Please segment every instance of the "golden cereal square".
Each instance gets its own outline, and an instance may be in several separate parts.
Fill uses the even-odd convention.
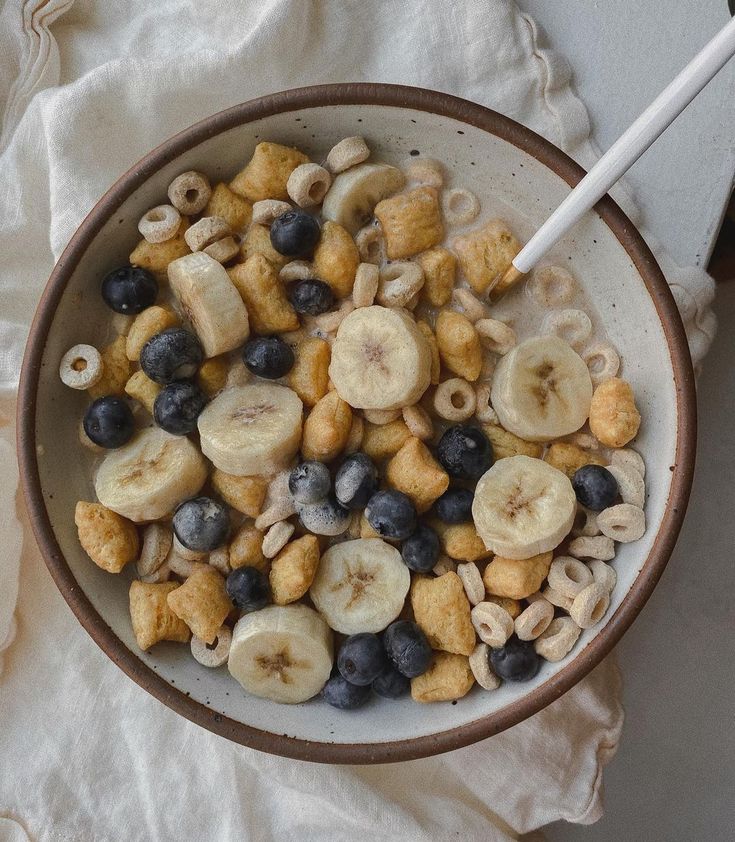
[[[230,506],[250,518],[256,518],[260,513],[267,489],[268,483],[265,477],[256,475],[250,476],[242,476],[232,475],[215,468],[211,477],[212,486],[219,496]]]
[[[313,268],[315,276],[329,284],[336,298],[343,298],[351,294],[355,279],[356,272],[360,261],[359,251],[352,237],[347,230],[335,222],[327,221],[322,227],[320,238],[313,256]]]
[[[161,243],[150,243],[143,238],[129,256],[130,263],[150,271],[156,277],[159,282],[167,282],[167,267],[172,261],[190,253],[190,249],[184,238],[184,234],[189,226],[189,219],[183,216],[178,231],[174,237]]]
[[[416,621],[426,636],[432,648],[463,655],[471,655],[476,643],[476,635],[471,619],[471,607],[466,595],[462,581],[456,573],[450,571],[438,577],[414,576],[410,591],[410,599]]]
[[[460,266],[472,288],[479,294],[484,293],[509,267],[513,259],[521,249],[521,245],[504,222],[500,220],[491,220],[481,228],[458,237],[453,241],[452,246],[458,257]]]
[[[277,605],[286,605],[299,599],[307,592],[313,581],[320,559],[319,541],[315,535],[308,534],[286,545],[278,554],[272,562],[269,580],[273,597],[273,602]]]
[[[379,202],[374,212],[381,225],[386,245],[386,252],[389,259],[394,260],[410,257],[431,248],[441,242],[444,235],[444,230],[436,187],[424,186],[403,194],[397,195]]]
[[[418,255],[417,260],[423,271],[425,280],[421,293],[422,298],[431,306],[439,307],[448,304],[455,284],[457,259],[453,253],[442,247],[435,247]]]
[[[419,513],[427,511],[438,497],[446,491],[449,485],[449,476],[434,458],[424,443],[417,438],[411,436],[390,460],[386,469],[386,479],[390,486],[404,493],[411,499]]]
[[[223,218],[233,231],[240,231],[245,229],[250,223],[252,216],[252,203],[233,191],[225,183],[219,183],[214,187],[209,201],[202,215],[209,217],[214,216]]]
[[[175,615],[185,622],[194,635],[207,643],[213,643],[221,626],[233,607],[225,588],[225,579],[213,568],[203,566],[192,573],[181,586],[167,595],[168,605]]]
[[[253,203],[265,199],[287,200],[289,196],[286,187],[288,178],[296,167],[309,161],[308,157],[297,149],[270,142],[261,142],[256,146],[252,158],[245,167],[230,183],[231,190]]]
[[[411,694],[414,701],[425,703],[456,700],[467,694],[474,684],[474,679],[467,656],[443,652],[436,652],[428,670],[420,676],[411,679]]]
[[[129,607],[132,627],[139,647],[145,651],[158,642],[165,640],[184,643],[189,641],[191,633],[186,624],[171,611],[168,604],[168,595],[180,587],[177,582],[168,582],[157,584],[150,584],[137,581],[132,581],[129,591]]]
[[[103,375],[99,381],[86,390],[93,400],[108,395],[116,395],[123,396],[125,392],[125,387],[130,375],[130,363],[126,351],[126,336],[118,336],[115,340],[103,349],[101,353],[103,365]]]
[[[96,565],[108,572],[119,573],[126,564],[137,559],[139,551],[139,536],[134,524],[99,503],[78,501],[75,510],[75,521],[81,546]]]
[[[278,278],[276,268],[261,254],[255,254],[246,261],[228,269],[228,274],[238,291],[246,306],[252,332],[258,335],[269,335],[298,329],[300,324],[296,313],[288,299],[283,285]]]
[[[240,247],[240,260],[244,262],[254,255],[259,254],[266,258],[268,262],[278,270],[288,263],[290,258],[281,254],[274,249],[270,240],[270,231],[266,226],[255,224],[250,227]]]

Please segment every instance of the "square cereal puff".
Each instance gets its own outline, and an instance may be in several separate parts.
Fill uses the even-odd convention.
[[[225,588],[225,579],[213,568],[204,566],[195,570],[180,587],[168,594],[167,599],[171,611],[187,625],[195,636],[207,643],[213,643],[221,626],[233,607]]]
[[[445,492],[449,485],[449,476],[434,458],[425,444],[416,437],[408,438],[400,449],[390,460],[386,468],[386,480],[390,486],[404,493],[411,499],[419,513],[426,512],[440,495]]]
[[[126,337],[118,336],[115,340],[103,349],[101,353],[104,368],[102,378],[86,390],[93,400],[108,395],[123,396],[130,374],[130,363],[126,351]]]
[[[150,271],[160,283],[167,283],[167,267],[172,261],[190,253],[190,249],[184,238],[185,231],[190,227],[188,218],[183,216],[178,230],[174,237],[161,243],[150,243],[143,238],[129,256],[130,263]]]
[[[502,220],[491,220],[482,227],[454,239],[452,247],[458,255],[460,266],[472,288],[479,294],[484,293],[509,267],[513,259],[521,249],[521,244]]]
[[[137,559],[140,545],[138,533],[134,524],[101,504],[78,501],[75,510],[75,521],[81,546],[96,565],[108,572],[119,573],[126,564]]]
[[[605,466],[607,462],[596,454],[567,442],[557,442],[551,444],[543,458],[546,462],[564,473],[571,479],[579,468],[589,464]]]
[[[289,262],[290,258],[281,254],[274,249],[270,240],[270,230],[266,226],[255,224],[250,227],[240,246],[240,258],[243,262],[247,261],[250,257],[256,254],[261,254],[277,269],[281,268]]]
[[[309,161],[308,157],[297,149],[270,142],[261,142],[256,146],[252,158],[242,171],[230,182],[230,189],[251,202],[267,199],[288,200],[286,185],[289,177],[296,167]]]
[[[241,296],[247,309],[252,332],[258,335],[267,335],[296,330],[300,325],[297,315],[287,297],[283,284],[279,281],[276,269],[262,254],[254,254],[245,262],[237,265],[228,270],[228,274]]]
[[[245,524],[238,531],[229,546],[229,561],[231,569],[247,566],[256,568],[262,572],[266,571],[269,563],[263,554],[262,547],[264,533],[251,524]]]
[[[202,389],[208,397],[212,397],[225,388],[229,369],[229,363],[224,355],[207,359],[200,366],[196,376],[197,383]]]
[[[540,459],[543,451],[543,445],[535,442],[528,442],[511,433],[500,426],[491,424],[484,424],[483,430],[493,446],[493,452],[495,460],[517,455],[524,455]]]
[[[214,188],[208,203],[203,213],[204,217],[219,217],[224,219],[233,231],[242,231],[249,225],[252,217],[252,203],[232,190],[224,183],[218,183]]]
[[[265,498],[269,480],[262,476],[240,476],[232,475],[215,468],[211,476],[212,487],[226,504],[250,518],[255,518],[260,514],[263,502]]]
[[[417,260],[423,271],[425,280],[421,293],[422,299],[432,306],[439,307],[449,303],[455,285],[457,260],[454,254],[442,247],[435,247],[418,255]]]
[[[471,619],[471,607],[466,595],[461,579],[456,573],[450,571],[438,577],[414,576],[410,591],[410,599],[416,621],[426,636],[432,648],[467,656],[472,653],[476,643],[476,634]]]
[[[438,534],[443,552],[453,560],[463,562],[474,562],[488,558],[492,555],[478,534],[473,523],[446,524],[437,519],[431,521],[430,525]]]
[[[374,213],[381,225],[386,245],[386,252],[389,259],[394,260],[410,257],[435,246],[443,239],[444,231],[437,191],[434,187],[424,186],[406,193],[397,195],[379,202],[375,208]]]
[[[483,580],[488,594],[519,600],[524,599],[538,591],[548,574],[552,559],[552,551],[521,560],[514,560],[497,556],[488,564],[483,573]]]
[[[166,582],[158,584],[150,584],[135,580],[131,583],[129,593],[129,606],[131,621],[136,640],[141,650],[146,651],[156,643],[164,640],[184,643],[189,641],[191,634],[186,624],[172,612],[168,604],[168,595],[180,587],[177,582]]]
[[[313,407],[328,392],[329,377],[328,372],[331,356],[331,346],[324,339],[317,337],[308,337],[297,345],[295,352],[295,362],[288,376],[289,385],[307,407]]]
[[[134,373],[127,381],[124,388],[127,395],[136,400],[152,415],[155,400],[163,387],[152,380],[141,370]]]
[[[370,458],[380,462],[396,454],[407,440],[411,438],[410,430],[401,418],[384,425],[378,425],[365,422],[361,448]]]
[[[414,701],[425,703],[444,701],[453,701],[462,697],[467,694],[474,684],[475,679],[471,670],[468,657],[461,655],[443,652],[436,652],[428,670],[420,676],[411,679],[411,695]]]
[[[287,605],[301,598],[309,589],[314,578],[320,558],[320,551],[318,539],[315,535],[308,534],[286,545],[273,560],[269,577],[273,600],[276,605]]]
[[[314,253],[312,266],[315,277],[325,281],[331,288],[336,298],[343,298],[351,294],[360,258],[358,249],[352,237],[347,230],[335,222],[328,221],[322,226],[320,238]]]

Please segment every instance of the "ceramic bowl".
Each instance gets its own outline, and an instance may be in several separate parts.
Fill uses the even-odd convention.
[[[67,348],[80,341],[98,345],[107,338],[110,315],[99,295],[100,278],[125,260],[137,238],[136,222],[149,207],[160,203],[172,178],[182,171],[201,168],[214,180],[228,180],[246,162],[258,140],[268,139],[298,146],[319,160],[334,143],[346,136],[364,134],[375,158],[397,163],[415,154],[444,160],[454,175],[454,184],[470,186],[490,208],[508,216],[522,241],[532,233],[585,173],[558,148],[511,120],[473,103],[432,91],[377,84],[323,86],[294,90],[238,105],[194,125],[156,148],[115,183],[79,227],[54,269],[33,322],[22,371],[19,407],[19,455],[27,503],[38,543],[59,589],[90,636],[126,674],[176,712],[223,736],[264,751],[314,761],[360,763],[406,760],[461,747],[510,727],[552,702],[585,676],[615,645],[650,595],[670,555],[683,518],[692,478],[695,443],[695,403],[692,371],[684,330],[664,277],[639,233],[612,200],[605,197],[555,249],[554,255],[582,281],[624,363],[625,377],[632,383],[644,421],[636,445],[647,463],[647,531],[640,541],[618,547],[615,565],[619,579],[605,621],[596,628],[584,632],[571,656],[557,664],[545,663],[535,680],[486,692],[476,688],[460,702],[420,706],[408,699],[396,702],[377,700],[357,712],[340,712],[318,699],[288,707],[245,695],[224,668],[210,671],[193,661],[188,647],[161,643],[145,654],[137,649],[130,625],[127,595],[131,573],[111,576],[91,563],[79,546],[73,517],[76,500],[93,498],[90,455],[78,442],[78,425],[88,398],[65,388],[58,379],[58,361]]]

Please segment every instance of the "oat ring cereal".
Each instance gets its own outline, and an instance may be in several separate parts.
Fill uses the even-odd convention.
[[[416,293],[420,291],[424,284],[424,274],[421,268],[417,263],[402,261],[397,261],[389,264],[381,270],[378,291],[376,297],[378,304],[387,307],[405,307]]]
[[[554,618],[554,606],[545,599],[538,599],[531,603],[514,621],[515,632],[518,638],[525,641],[534,640],[540,636],[548,627]]]
[[[481,641],[493,648],[498,648],[503,646],[514,631],[514,620],[504,608],[494,602],[481,602],[472,608],[471,613],[472,623]]]
[[[473,675],[478,685],[484,689],[489,691],[497,689],[500,685],[501,681],[498,676],[493,673],[489,663],[489,646],[485,643],[478,643],[469,658],[469,665]]]
[[[489,318],[483,318],[475,322],[475,328],[480,338],[480,341],[485,349],[502,356],[509,352],[516,344],[516,335],[512,328],[501,321]]]
[[[462,581],[468,599],[471,605],[476,605],[483,601],[485,597],[485,589],[482,577],[476,564],[472,562],[458,564],[456,572]]]
[[[406,407],[402,410],[403,419],[411,434],[421,440],[430,440],[433,435],[433,425],[430,417],[426,410],[417,404],[412,406]]]
[[[148,243],[159,243],[169,240],[177,233],[181,220],[181,216],[178,210],[171,205],[160,205],[146,212],[138,223],[138,230]]]
[[[384,248],[382,230],[379,223],[375,222],[360,229],[355,236],[355,242],[359,252],[360,258],[364,263],[379,265],[382,261]]]
[[[103,376],[104,367],[101,355],[97,349],[90,345],[84,344],[78,344],[69,349],[62,357],[59,368],[59,376],[63,383],[69,387],[78,390],[85,390],[97,384]]]
[[[345,138],[336,144],[329,152],[326,159],[327,168],[336,174],[344,171],[368,159],[370,155],[370,151],[364,139],[359,136]]]
[[[204,217],[189,227],[184,234],[184,238],[190,249],[194,252],[201,251],[212,244],[230,235],[231,231],[228,223],[221,217],[213,216],[211,217]]]
[[[578,626],[583,629],[589,628],[601,620],[608,608],[610,599],[608,590],[601,584],[593,581],[581,591],[575,597],[569,610],[570,616]]]
[[[581,628],[569,617],[560,617],[553,619],[546,631],[535,640],[534,647],[537,653],[550,662],[557,662],[563,659],[573,648],[581,632]]]
[[[476,396],[473,387],[465,380],[461,378],[452,378],[439,384],[435,390],[433,403],[436,413],[442,418],[449,421],[459,422],[467,420],[475,413],[476,405]]]
[[[466,317],[473,323],[477,323],[479,320],[487,317],[487,308],[470,290],[463,288],[455,288],[452,293],[452,303],[460,307]]]
[[[578,285],[571,273],[561,267],[547,266],[534,271],[527,284],[527,289],[537,304],[545,308],[555,308],[562,307],[571,302],[578,290]]]
[[[373,304],[379,287],[380,279],[380,274],[378,266],[370,262],[362,262],[357,267],[353,289],[353,302],[356,308],[367,307]]]
[[[617,581],[617,575],[613,567],[601,560],[593,559],[588,565],[593,577],[594,581],[602,585],[610,594],[613,590]]]
[[[604,342],[602,343],[594,343],[583,351],[582,356],[589,369],[593,384],[597,384],[609,378],[617,376],[620,366],[620,358],[616,350],[610,343]]]
[[[292,209],[291,205],[287,202],[278,200],[267,199],[258,201],[253,204],[252,211],[252,224],[269,225],[278,217]]]
[[[624,543],[635,541],[641,538],[645,531],[645,514],[641,508],[627,503],[623,503],[607,508],[598,515],[598,525],[602,533],[610,539]]]
[[[593,580],[592,575],[587,566],[577,559],[570,557],[561,556],[554,559],[550,568],[547,580],[550,587],[565,596],[573,598]]]
[[[229,655],[232,638],[232,632],[228,626],[224,625],[217,631],[215,641],[213,645],[208,644],[196,636],[192,636],[190,643],[191,652],[196,661],[205,667],[214,668],[221,666],[226,663]]]
[[[470,223],[479,215],[480,209],[480,204],[479,200],[475,194],[468,190],[463,188],[455,188],[447,191],[444,199],[443,210],[448,223],[454,225],[461,225]]]
[[[313,163],[305,163],[295,168],[289,177],[286,186],[289,196],[300,207],[310,207],[321,203],[331,184],[331,176],[325,168]]]
[[[569,554],[576,558],[595,558],[605,561],[613,559],[615,555],[614,543],[612,538],[603,534],[593,536],[583,536],[575,538],[569,543]],[[598,514],[597,523],[600,530],[599,515]]]
[[[290,283],[296,281],[309,279],[314,277],[314,270],[310,263],[304,260],[295,260],[288,263],[279,270],[279,279],[284,283]]]
[[[208,203],[212,193],[209,181],[204,174],[194,171],[188,171],[180,175],[171,182],[168,189],[168,196],[172,204],[181,214],[190,215],[200,213]]]
[[[563,339],[576,349],[580,348],[589,338],[592,332],[592,323],[589,317],[584,311],[576,309],[566,309],[549,313],[543,322],[543,332],[558,336]]]

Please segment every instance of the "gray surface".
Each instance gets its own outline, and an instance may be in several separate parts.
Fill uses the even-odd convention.
[[[735,323],[735,280],[720,287],[715,308],[721,327],[699,383],[699,438],[696,476],[685,524],[674,554],[653,596],[617,649],[624,678],[625,727],[619,753],[605,772],[605,815],[596,825],[584,828],[559,823],[546,830],[549,842],[644,840],[682,842],[732,839],[735,822],[735,577],[733,484],[735,480],[735,424],[732,419],[735,390],[734,346],[732,328]]]
[[[567,57],[573,69],[573,83],[589,111],[594,141],[605,151],[709,39],[728,21],[727,0],[703,0],[695,3],[682,0],[645,0],[641,4],[623,0],[571,0],[562,3],[545,0],[517,0],[519,6],[538,22],[553,47]],[[735,88],[735,61],[731,61],[629,172],[627,179],[634,189],[648,226],[681,265],[706,265],[732,188],[735,171],[735,110],[732,93]]]

